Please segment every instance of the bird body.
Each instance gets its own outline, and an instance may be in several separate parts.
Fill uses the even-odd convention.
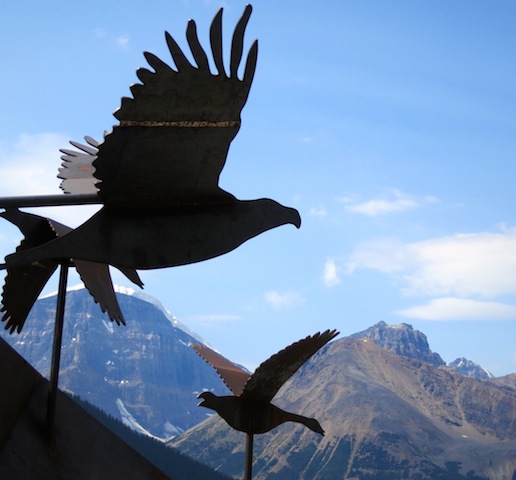
[[[317,420],[285,411],[271,403],[257,401],[247,400],[234,396],[217,396],[210,392],[204,392],[198,396],[202,399],[199,405],[214,410],[233,428],[239,431],[251,434],[260,434],[265,433],[285,422],[294,422],[302,424],[306,426],[316,433],[324,435],[324,431]]]
[[[147,269],[176,266],[198,262],[224,254],[236,248],[249,239],[267,230],[284,224],[286,219],[299,227],[300,217],[296,210],[284,207],[269,198],[249,201],[237,201],[213,204],[194,204],[132,208],[107,205],[80,227],[61,237],[37,247],[18,252],[6,257],[7,264],[12,267],[24,265],[46,259],[71,258],[114,265],[120,267]]]

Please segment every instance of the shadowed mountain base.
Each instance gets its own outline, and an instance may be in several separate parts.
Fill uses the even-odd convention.
[[[0,338],[0,478],[4,480],[38,480],[55,478],[85,480],[116,479],[114,478],[165,480],[169,478],[148,462],[103,426],[63,393],[58,392],[55,432],[55,448],[50,449],[44,434],[44,430],[48,382],[44,379],[8,345]]]

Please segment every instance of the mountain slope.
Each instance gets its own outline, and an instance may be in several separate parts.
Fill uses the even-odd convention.
[[[212,390],[218,394],[227,394],[228,391],[212,368],[196,355],[189,344],[199,340],[186,331],[180,323],[162,310],[157,302],[118,292],[117,296],[128,325],[119,327],[103,314],[84,288],[67,292],[61,363],[60,388],[72,392],[135,429],[163,438],[176,435],[206,418],[206,413],[198,408],[196,394],[204,389]],[[37,300],[22,334],[13,336],[2,331],[2,337],[9,343],[41,373],[47,377],[50,367],[55,307],[55,296]]]
[[[334,342],[308,362],[282,389],[274,401],[280,407],[317,418],[327,433],[323,439],[303,428],[288,424],[255,439],[254,479],[302,479],[311,480],[415,478],[426,479],[446,478],[450,479],[511,478],[516,466],[516,389],[468,378],[419,360],[406,358],[380,347],[369,339],[348,339]],[[214,416],[173,441],[171,445],[227,474],[240,475],[243,468],[244,436],[231,430],[223,421]]]

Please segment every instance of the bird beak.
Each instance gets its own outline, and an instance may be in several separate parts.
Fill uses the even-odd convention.
[[[301,226],[301,217],[299,213],[296,209],[291,209],[292,211],[291,223],[299,229]]]
[[[203,393],[199,394],[197,397],[198,399],[202,399],[201,400],[198,404],[197,406],[204,406],[204,404],[206,400],[203,396],[204,391]]]

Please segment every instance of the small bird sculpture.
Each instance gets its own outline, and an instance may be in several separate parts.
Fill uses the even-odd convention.
[[[58,262],[53,259],[47,259],[36,263],[8,268],[5,283],[2,294],[2,306],[0,310],[3,314],[1,320],[6,323],[5,329],[13,333],[14,331],[21,332],[28,315],[37,298],[47,282],[57,268]],[[100,306],[103,312],[107,311],[110,318],[118,324],[125,324],[124,317],[117,301],[108,266],[105,264],[69,259],[73,262],[83,282],[94,299]],[[21,251],[46,243],[70,232],[72,229],[51,219],[19,211],[13,208],[0,213],[0,216],[17,226],[25,237],[16,250]],[[123,273],[133,282],[142,287],[143,285],[136,271],[129,269],[122,269]]]
[[[203,392],[197,397],[203,400],[198,405],[216,411],[232,428],[246,433],[248,437],[246,457],[246,478],[251,479],[252,449],[253,435],[267,432],[285,422],[292,422],[301,423],[316,433],[324,436],[324,431],[317,420],[285,411],[270,402],[284,383],[310,358],[325,345],[340,333],[335,330],[327,330],[324,332],[309,336],[293,344],[274,355],[260,365],[252,374],[237,366],[205,345],[197,344],[193,345],[194,350],[209,364],[214,368],[227,386],[233,392],[234,396],[217,396],[210,392]]]
[[[270,199],[240,200],[219,187],[219,177],[225,164],[230,145],[240,128],[240,113],[247,100],[256,68],[258,45],[256,40],[251,46],[240,78],[238,73],[243,53],[244,34],[252,9],[248,4],[237,25],[232,39],[229,72],[225,69],[222,51],[222,8],[215,17],[210,28],[210,43],[216,74],[210,71],[208,56],[199,41],[195,22],[191,19],[185,33],[194,63],[188,59],[172,36],[166,33],[166,41],[176,68],[168,65],[151,53],[144,54],[153,71],[139,68],[137,74],[142,83],[131,86],[132,98],[123,98],[120,109],[114,113],[119,122],[100,144],[86,136],[87,145],[70,142],[80,151],[64,150],[63,163],[59,173],[65,192],[97,192],[104,205],[93,217],[73,231],[33,248],[26,248],[6,257],[7,267],[18,267],[49,259],[70,258],[112,265],[118,268],[149,269],[177,266],[201,261],[227,253],[248,240],[270,229],[286,224],[292,224],[299,228],[301,221],[299,213]]]

